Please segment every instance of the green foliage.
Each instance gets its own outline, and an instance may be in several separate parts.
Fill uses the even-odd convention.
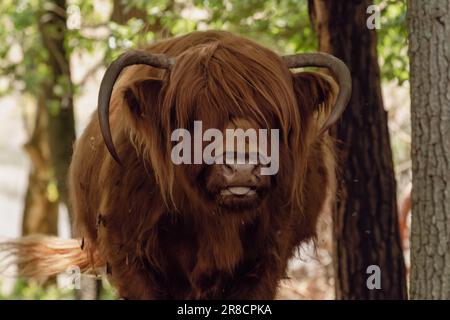
[[[11,293],[7,295],[0,293],[0,300],[72,300],[76,298],[75,290],[71,289],[58,287],[55,283],[43,286],[37,282],[33,281],[29,281],[22,279],[18,279],[15,283]],[[114,300],[118,298],[115,292],[107,280],[103,279],[102,282],[102,288],[99,299],[102,300]]]
[[[381,13],[381,28],[378,32],[378,51],[380,59],[380,64],[383,80],[396,80],[401,85],[405,81],[409,79],[409,63],[407,47],[406,6],[406,0],[379,0],[375,2],[383,9]]]
[[[137,0],[122,1],[125,13],[133,9],[141,9],[145,16],[145,21],[138,18],[132,18],[123,26],[109,19],[108,13],[101,12],[92,0],[73,0],[69,2],[69,20],[77,11],[81,19],[79,27],[66,30],[66,49],[70,55],[77,54],[103,52],[105,66],[127,48],[148,44],[164,36],[177,35],[197,30],[214,29],[230,30],[255,39],[281,53],[289,53],[316,50],[317,44],[316,37],[311,30],[306,1],[290,0],[250,0],[246,1],[228,0],[192,0],[188,1],[160,0],[155,1]],[[5,45],[0,48],[0,76],[7,79],[8,86],[0,89],[0,94],[16,90],[36,96],[40,89],[39,84],[50,75],[46,63],[47,54],[43,47],[38,28],[39,15],[48,0],[5,0],[0,3],[0,41]],[[406,1],[378,0],[374,2],[383,7],[381,19],[382,28],[378,31],[379,41],[378,45],[383,79],[388,80],[397,79],[400,84],[408,79],[408,67],[405,19],[406,13]]]
[[[116,293],[114,289],[109,283],[107,280],[103,279],[102,282],[102,288],[99,299],[102,300],[115,300],[118,298]]]
[[[230,0],[226,1],[218,0],[200,0],[186,1],[182,4],[176,3],[172,0],[161,0],[154,2],[136,0],[127,2],[129,7],[138,7],[149,13],[147,18],[150,23],[160,19],[163,27],[170,31],[170,34],[175,35],[197,30],[214,29],[229,30],[255,39],[281,53],[290,53],[317,50],[317,39],[311,28],[307,5],[307,1],[289,0],[252,0],[244,1]],[[409,78],[409,63],[407,53],[406,0],[376,0],[375,3],[381,7],[381,29],[377,30],[378,36],[378,48],[383,81],[397,80],[400,85]],[[169,13],[168,8],[173,8]]]
[[[0,294],[0,300],[65,300],[74,299],[74,291],[67,289],[61,289],[56,286],[56,284],[52,284],[47,286],[42,286],[36,282],[20,279],[16,281],[16,282],[11,294],[7,296]]]
[[[213,29],[218,29],[232,31],[255,39],[283,53],[305,50],[313,50],[316,46],[316,40],[311,32],[307,8],[307,1],[289,0],[253,0],[245,1],[199,0],[185,1],[181,3],[170,0],[162,0],[154,2],[136,0],[127,1],[128,5],[140,8],[149,13],[147,19],[151,24],[158,20],[172,35],[181,34],[198,30]]]
[[[0,41],[2,45],[0,49],[0,76],[4,77],[8,80],[8,85],[0,94],[16,90],[23,92],[29,92],[35,96],[38,92],[38,84],[42,82],[48,75],[48,68],[41,62],[46,58],[46,53],[39,39],[38,21],[35,12],[42,2],[38,0],[22,0],[18,1],[6,0],[0,3]]]

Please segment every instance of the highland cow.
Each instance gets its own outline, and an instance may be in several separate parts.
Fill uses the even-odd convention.
[[[129,299],[273,299],[279,282],[285,275],[288,261],[302,243],[315,239],[318,218],[327,200],[335,191],[335,163],[332,140],[326,131],[339,118],[349,100],[351,79],[348,70],[342,62],[332,56],[316,53],[280,57],[270,50],[250,40],[227,32],[210,31],[193,33],[157,43],[145,49],[126,52],[108,68],[102,82],[99,95],[98,116],[93,117],[75,146],[70,172],[69,183],[77,234],[82,244],[75,242],[52,243],[52,239],[30,238],[10,243],[10,249],[17,252],[22,271],[31,276],[57,274],[72,265],[79,265],[84,272],[106,265],[108,277],[121,298]],[[174,144],[170,134],[181,128],[191,132],[195,121],[201,121],[204,129],[279,129],[279,169],[275,175],[261,175],[262,163],[212,163],[176,164],[170,159]],[[290,70],[308,66],[328,68],[338,81],[325,74],[311,71],[295,72]],[[235,152],[221,145],[223,152]]]

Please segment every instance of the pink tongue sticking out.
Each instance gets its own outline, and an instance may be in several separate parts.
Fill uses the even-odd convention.
[[[222,191],[222,195],[235,195],[240,196],[247,195],[251,195],[255,193],[255,190],[253,190],[249,187],[228,187],[227,189],[223,190]]]

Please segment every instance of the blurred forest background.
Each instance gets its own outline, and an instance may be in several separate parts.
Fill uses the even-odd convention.
[[[232,31],[253,39],[271,48],[280,54],[310,51],[316,51],[321,47],[314,21],[313,1],[299,0],[251,0],[245,1],[185,0],[1,0],[0,6],[0,127],[0,240],[38,232],[70,237],[70,208],[65,181],[74,139],[80,134],[95,109],[99,84],[106,66],[128,48],[143,46],[158,40],[197,30],[218,29]],[[395,171],[398,207],[405,205],[405,210],[399,210],[400,233],[407,271],[409,266],[408,220],[408,197],[411,184],[409,71],[406,25],[406,1],[374,1],[380,8],[380,27],[377,31],[377,49],[384,106],[388,113],[388,124]],[[278,297],[286,299],[331,299],[335,298],[331,236],[331,215],[327,215],[322,223],[324,238],[319,239],[317,253],[310,247],[302,248],[301,256],[291,262],[289,274],[291,279],[283,282]],[[62,278],[44,285],[4,276],[0,280],[0,299],[71,299],[80,296],[76,291],[69,288]],[[114,293],[104,281],[102,286],[97,281],[93,298],[114,299]],[[363,12],[367,19],[372,14]]]

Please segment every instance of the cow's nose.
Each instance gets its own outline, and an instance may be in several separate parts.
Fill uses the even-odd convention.
[[[228,185],[238,185],[247,186],[254,185],[259,182],[260,178],[260,172],[259,165],[255,164],[222,164],[222,173]]]

